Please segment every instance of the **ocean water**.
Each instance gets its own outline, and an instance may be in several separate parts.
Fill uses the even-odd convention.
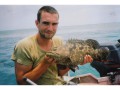
[[[37,33],[37,30],[35,29],[23,29],[19,30],[1,30],[0,33],[0,85],[16,85],[16,80],[14,68],[14,63],[10,58],[14,48],[15,44],[21,39],[22,39],[27,36],[30,35]],[[103,25],[99,25],[79,26],[74,26],[60,27],[58,28],[58,32],[55,34],[63,38],[63,40],[66,40],[71,38],[82,39],[87,39],[89,38],[97,40],[101,44],[107,43],[111,43],[112,44],[117,43],[117,40],[120,39],[120,25],[117,25],[117,28],[115,25],[111,25],[107,26],[104,24]],[[99,77],[99,73],[93,68],[91,67],[89,63],[84,65],[79,65],[79,70],[76,70],[76,72],[69,71],[69,75],[72,76],[80,75],[88,73],[92,73],[93,74],[97,77]]]

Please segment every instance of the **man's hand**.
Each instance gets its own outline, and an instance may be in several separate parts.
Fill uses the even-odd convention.
[[[83,64],[90,63],[94,60],[93,59],[90,55],[86,55],[84,58],[84,60]]]
[[[55,63],[55,60],[52,58],[45,56],[43,63],[47,64],[51,64],[50,65]]]

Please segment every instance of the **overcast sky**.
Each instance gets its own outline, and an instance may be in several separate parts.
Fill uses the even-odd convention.
[[[107,23],[116,22],[120,22],[120,5],[55,5],[54,7],[57,9],[60,15],[59,26],[66,26],[77,25],[92,24]],[[41,6],[41,5],[8,5],[9,6],[4,5],[0,5],[0,30],[5,30],[18,29],[31,28],[35,28],[35,23],[34,23],[36,19],[36,15],[38,10]]]

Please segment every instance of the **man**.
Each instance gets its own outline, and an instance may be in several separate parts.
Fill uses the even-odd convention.
[[[37,84],[42,85],[51,85],[60,84],[64,84],[64,82],[61,77],[62,76],[69,71],[69,68],[67,67],[65,67],[61,69],[59,68],[58,70],[58,66],[56,62],[55,64],[55,60],[51,58],[46,56],[46,52],[51,50],[63,44],[62,40],[59,38],[55,36],[54,36],[56,32],[58,24],[59,19],[59,15],[56,9],[50,6],[42,6],[44,7],[40,8],[37,14],[37,19],[35,22],[36,25],[38,29],[38,33],[35,35],[31,36],[19,41],[16,45],[14,49],[14,51],[12,55],[12,60],[15,61],[15,70],[17,82],[19,84],[27,84],[25,83],[27,82],[23,81],[23,77],[27,77],[28,78]],[[85,57],[84,63],[91,62],[92,60],[92,59],[89,55]]]

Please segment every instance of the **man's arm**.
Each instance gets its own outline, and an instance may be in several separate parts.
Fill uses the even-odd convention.
[[[27,82],[23,81],[23,77],[27,77],[28,78],[34,82],[39,79],[39,78],[47,69],[54,61],[54,60],[48,57],[45,57],[45,58],[36,68],[32,69],[32,65],[28,66],[20,64],[16,62],[15,63],[15,70],[17,82],[19,84],[27,84],[25,83]]]

